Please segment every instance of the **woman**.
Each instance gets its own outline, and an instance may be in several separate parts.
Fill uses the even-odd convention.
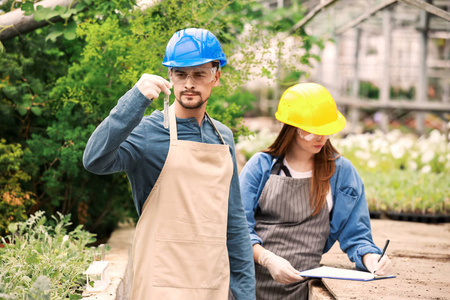
[[[330,142],[329,136],[342,130],[346,123],[344,116],[338,111],[331,95],[323,86],[313,83],[305,83],[296,85],[286,90],[280,100],[276,118],[284,124],[276,140],[265,150],[254,155],[243,168],[240,176],[241,190],[252,242],[254,259],[256,263],[257,299],[308,299],[308,289],[306,279],[299,275],[299,271],[318,267],[323,253],[327,252],[338,239],[341,248],[356,265],[356,269],[369,271],[381,275],[387,274],[392,261],[385,255],[378,264],[381,252],[372,239],[369,215],[362,182],[356,170],[348,160],[340,155]]]

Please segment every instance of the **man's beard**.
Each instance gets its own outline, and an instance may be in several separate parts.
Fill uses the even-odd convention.
[[[196,109],[201,107],[209,98],[209,97],[204,100],[203,101],[202,95],[198,92],[194,92],[188,91],[190,92],[180,92],[179,100],[178,98],[177,100],[182,107],[186,109]],[[195,94],[194,98],[198,96],[200,99],[195,101],[191,100],[182,100],[182,96],[185,94]]]

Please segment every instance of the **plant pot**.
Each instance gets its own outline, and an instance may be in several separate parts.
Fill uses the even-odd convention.
[[[369,211],[370,218],[373,219],[381,219],[382,213],[381,211]]]

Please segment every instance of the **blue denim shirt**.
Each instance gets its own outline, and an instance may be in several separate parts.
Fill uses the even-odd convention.
[[[367,270],[362,261],[362,256],[368,253],[372,253],[381,254],[381,250],[374,244],[372,237],[370,223],[370,218],[364,191],[364,186],[356,170],[353,166],[350,161],[343,157],[339,157],[335,162],[335,171],[333,175],[330,179],[330,183],[332,191],[333,209],[330,213],[330,233],[323,251],[325,254],[338,239],[340,247],[348,256],[351,261],[356,263],[357,270]],[[242,198],[247,219],[252,245],[258,243],[264,243],[254,230],[255,224],[255,214],[262,191],[266,183],[270,176],[271,170],[277,158],[266,153],[258,152],[247,163],[244,167],[240,175],[240,179]]]
[[[135,86],[121,97],[106,119],[98,126],[88,141],[83,158],[84,165],[87,170],[96,174],[109,174],[122,171],[126,171],[131,187],[134,201],[139,217],[143,206],[163,167],[168,153],[170,138],[169,130],[163,127],[163,112],[155,111],[149,116],[144,116],[145,109],[153,102],[148,99]],[[236,299],[255,299],[255,287],[253,255],[241,199],[233,136],[231,130],[219,122],[214,120],[214,123],[222,135],[229,148],[233,163],[233,177],[230,185],[229,198],[227,232],[227,246],[229,255],[231,278],[230,287]],[[213,144],[221,144],[222,142],[207,117],[199,126],[195,118],[181,119],[177,118],[178,139]]]

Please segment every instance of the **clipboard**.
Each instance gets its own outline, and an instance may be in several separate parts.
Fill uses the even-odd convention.
[[[394,278],[397,276],[391,275],[378,276],[368,272],[346,269],[324,266],[299,272],[302,277],[325,278],[345,280],[366,281],[370,281],[384,279]]]

